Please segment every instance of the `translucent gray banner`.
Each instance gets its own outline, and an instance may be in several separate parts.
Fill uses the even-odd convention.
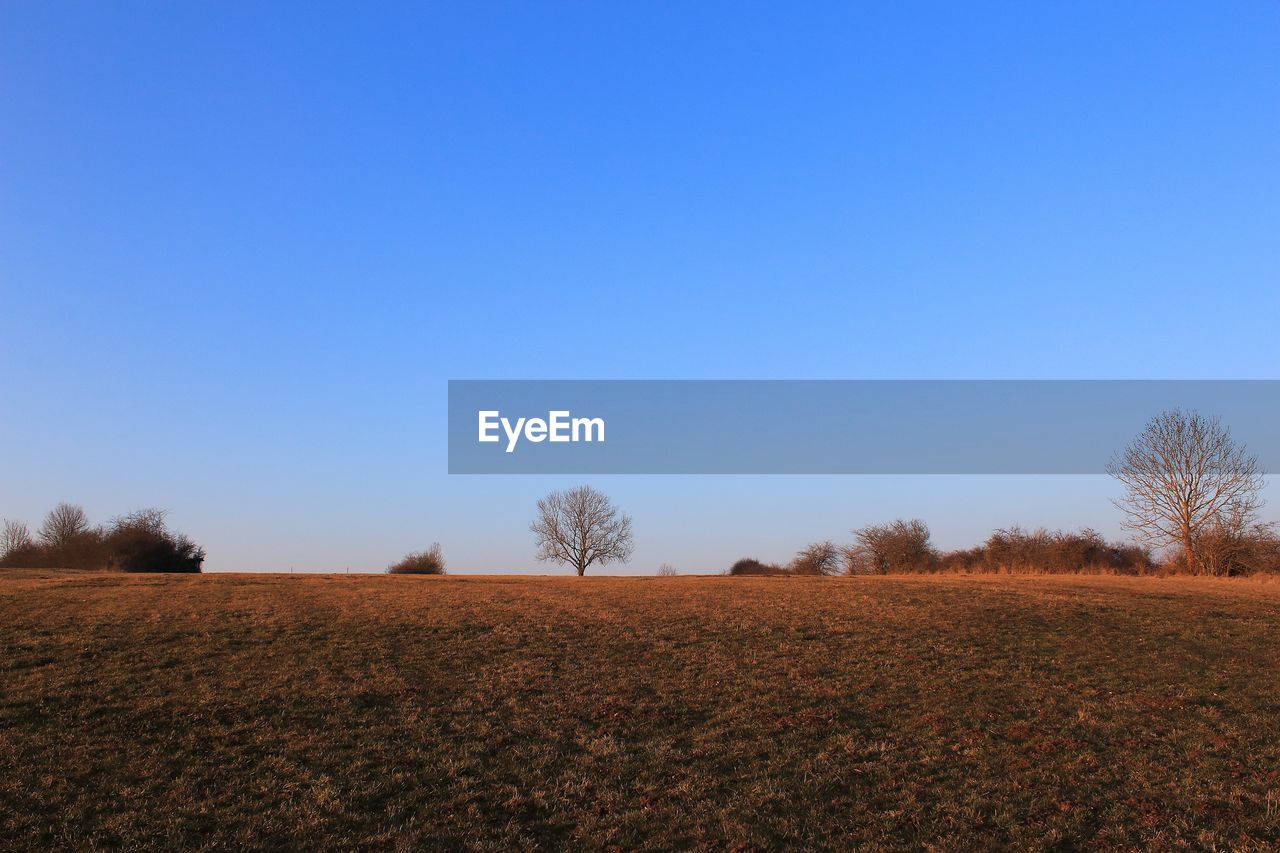
[[[1280,466],[1280,380],[972,380],[841,380],[837,381],[647,380],[454,380],[449,382],[448,445],[451,474],[1103,474],[1107,461],[1162,410],[1181,408],[1219,417],[1270,472]]]

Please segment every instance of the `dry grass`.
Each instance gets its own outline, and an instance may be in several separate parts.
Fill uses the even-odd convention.
[[[20,573],[0,576],[0,848],[185,847],[707,848],[840,847],[1250,847],[1280,841],[1280,585],[1247,582],[1110,578],[990,577],[563,579],[299,576],[146,576]]]

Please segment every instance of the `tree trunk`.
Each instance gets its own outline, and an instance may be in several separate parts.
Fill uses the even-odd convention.
[[[1199,574],[1199,567],[1192,535],[1189,529],[1184,528],[1182,537],[1183,541],[1184,556],[1187,564],[1187,570],[1191,575]]]

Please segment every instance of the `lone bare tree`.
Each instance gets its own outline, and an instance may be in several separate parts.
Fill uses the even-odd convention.
[[[61,548],[67,546],[75,537],[89,530],[89,521],[83,507],[63,502],[48,513],[39,530],[39,537],[43,544],[51,548]]]
[[[1149,422],[1143,432],[1111,460],[1106,470],[1126,487],[1126,495],[1115,504],[1126,513],[1126,526],[1158,545],[1179,544],[1190,572],[1199,573],[1203,564],[1200,543],[1208,533],[1221,534],[1225,528],[1240,532],[1255,524],[1257,511],[1264,504],[1260,494],[1265,479],[1256,458],[1235,442],[1218,418],[1175,409],[1161,413]]]
[[[537,559],[571,565],[581,577],[593,563],[603,566],[615,562],[626,562],[632,553],[633,543],[630,517],[620,512],[605,495],[585,485],[570,490],[553,492],[538,502],[538,517],[529,525],[537,540]]]

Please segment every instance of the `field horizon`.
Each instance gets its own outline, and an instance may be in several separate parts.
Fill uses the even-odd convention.
[[[0,716],[0,845],[82,847],[440,847],[465,849],[871,847],[1264,846],[1280,842],[1280,635],[1280,584],[1241,579],[1017,575],[913,575],[835,578],[276,574],[139,575],[12,570],[0,573],[0,638],[6,667]]]

